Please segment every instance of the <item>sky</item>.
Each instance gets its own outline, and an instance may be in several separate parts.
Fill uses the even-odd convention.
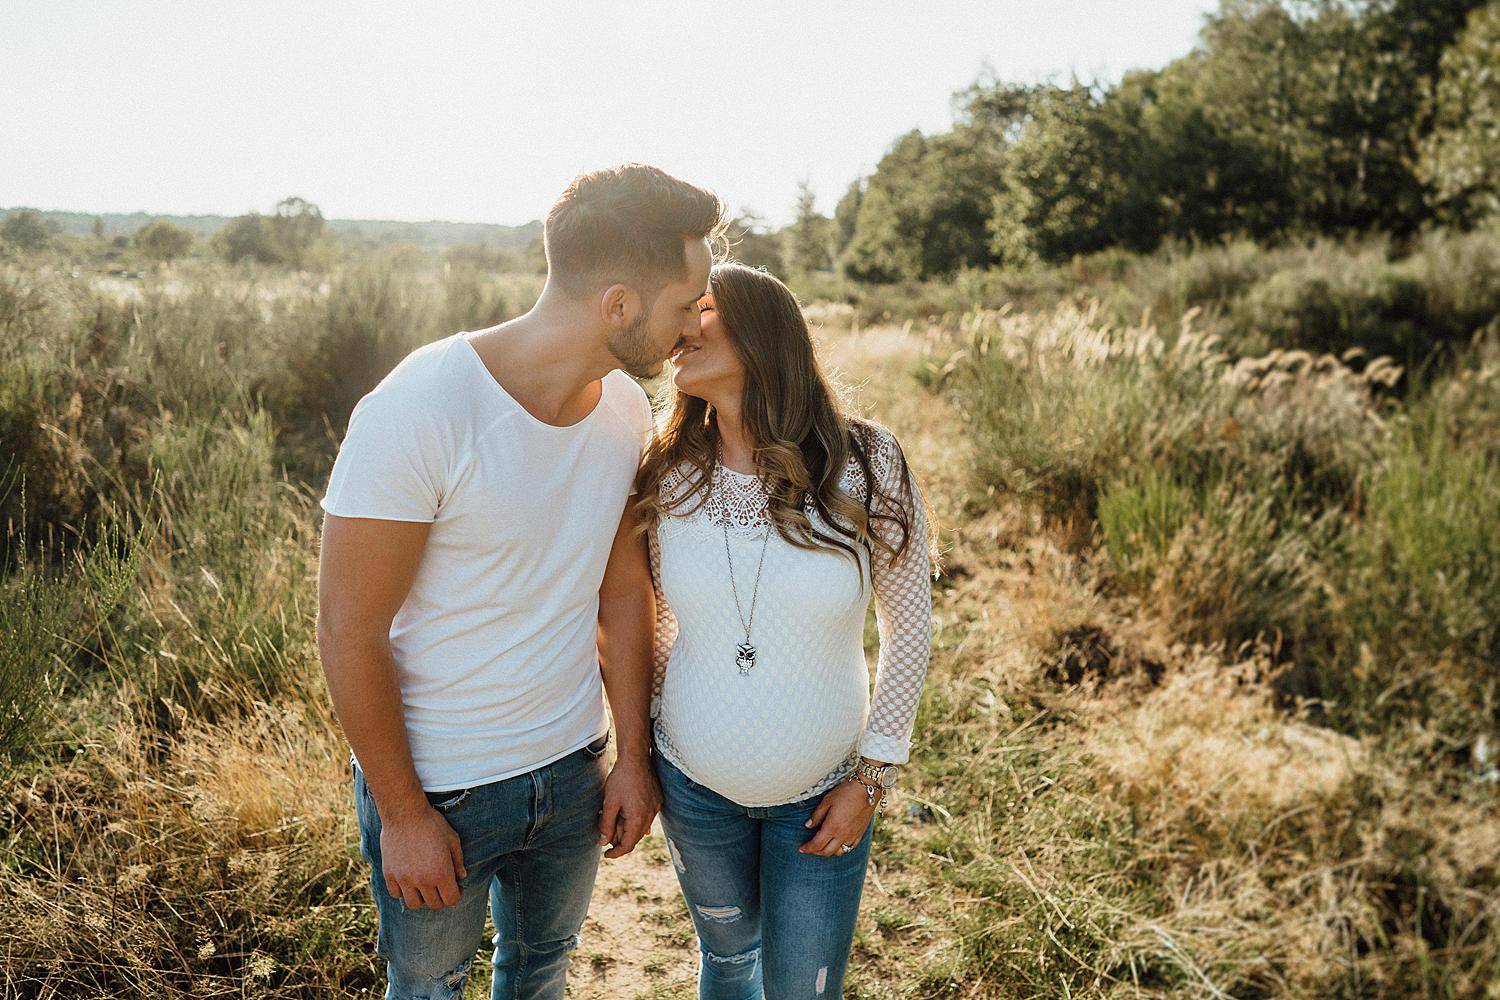
[[[780,225],[790,219],[800,180],[810,183],[825,214],[854,179],[869,173],[893,140],[915,127],[931,135],[952,125],[954,95],[982,74],[1017,83],[1080,77],[1114,82],[1129,69],[1161,66],[1191,50],[1212,3],[1195,0],[996,0],[895,2],[699,2],[556,0],[548,3],[345,0],[197,0],[187,3],[105,0],[4,0],[0,5],[0,206],[102,212],[239,215],[296,194],[318,204],[326,217],[521,223],[541,217],[575,172],[615,163],[642,160],[715,190],[733,207]]]

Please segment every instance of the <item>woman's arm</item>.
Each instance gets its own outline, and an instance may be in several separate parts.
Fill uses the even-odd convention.
[[[872,470],[884,496],[873,505],[876,513],[904,509],[911,529],[901,556],[894,558],[877,544],[870,560],[879,638],[876,678],[867,725],[858,740],[859,753],[874,764],[905,763],[909,758],[910,736],[928,667],[931,627],[931,562],[928,552],[928,530],[921,494],[908,470],[905,477],[910,493],[902,489],[903,465],[895,438],[880,430],[871,450]],[[853,843],[861,837],[875,807],[862,780],[851,777],[827,792],[806,825],[815,828],[800,852],[830,857],[838,856],[844,843]],[[883,519],[873,519],[871,532],[895,546],[902,537],[899,524]]]
[[[929,554],[929,532],[921,495],[914,477],[904,467],[895,438],[881,430],[872,453],[872,467],[885,499],[876,503],[875,512],[893,512],[897,503],[904,511],[911,529],[904,549],[898,558],[876,545],[871,564],[879,642],[875,684],[867,725],[858,742],[861,755],[875,762],[904,763],[909,759],[910,737],[929,662],[931,633],[931,560]],[[900,541],[901,527],[892,521],[874,517],[871,532],[893,546]],[[903,471],[909,492],[903,491]]]

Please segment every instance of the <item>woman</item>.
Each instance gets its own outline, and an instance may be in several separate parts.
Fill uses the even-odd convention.
[[[840,996],[871,844],[874,814],[904,761],[929,655],[931,601],[928,531],[921,497],[892,434],[848,414],[818,364],[805,320],[789,288],[772,276],[741,264],[714,266],[709,291],[700,302],[700,330],[674,350],[665,419],[643,457],[634,505],[647,536],[657,604],[653,733],[669,851],[701,944],[699,998]],[[873,591],[881,646],[873,700],[862,642],[864,618]]]

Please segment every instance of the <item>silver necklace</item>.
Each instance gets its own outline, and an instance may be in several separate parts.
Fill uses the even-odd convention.
[[[744,632],[744,641],[737,646],[735,661],[741,675],[748,675],[755,662],[758,650],[750,641],[750,637],[758,596],[758,588],[770,534],[774,529],[774,525],[768,525],[763,543],[754,583],[748,621],[743,611],[736,587],[733,562],[730,549],[727,519],[722,524],[726,561],[728,565],[732,593],[734,597],[737,614]]]

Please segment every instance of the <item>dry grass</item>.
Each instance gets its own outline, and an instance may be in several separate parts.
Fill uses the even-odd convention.
[[[928,494],[944,551],[932,667],[904,785],[880,823],[850,975],[851,997],[1249,997],[1482,996],[1500,991],[1500,814],[1477,747],[1457,761],[1447,730],[1420,722],[1368,733],[1322,727],[1313,706],[1285,698],[1285,661],[1270,644],[1236,646],[1184,628],[1209,617],[1235,563],[1212,560],[1212,532],[1168,558],[1144,556],[1156,582],[1130,588],[1089,506],[997,487],[1043,480],[1076,490],[1213,443],[1289,442],[1333,483],[1384,445],[1388,416],[1371,405],[1373,379],[1296,354],[1236,368],[1202,340],[1168,349],[1143,328],[1117,343],[1087,311],[996,319],[1014,351],[1065,383],[1020,383],[1041,423],[1017,424],[1006,449],[948,391],[959,374],[950,330],[861,326],[847,309],[821,312],[825,355],[856,384],[855,402],[897,431]],[[346,756],[310,651],[315,522],[306,487],[280,467],[317,435],[287,440],[262,409],[222,407],[214,430],[163,418],[146,379],[65,378],[56,370],[20,400],[63,407],[51,449],[57,502],[150,516],[133,588],[89,635],[46,664],[48,715],[38,743],[16,757],[0,811],[0,997],[296,997],[374,994],[380,987],[365,869],[357,853]],[[588,995],[688,996],[693,958],[664,858],[649,852],[600,881],[594,950],[575,965],[577,989]],[[1497,440],[1483,405],[1494,383],[1492,363],[1446,387],[1465,440]],[[126,429],[114,460],[92,402],[106,397]],[[307,328],[272,296],[255,307],[282,332]],[[232,329],[239,309],[211,295],[193,300]],[[1071,475],[1015,464],[1028,453],[1073,463]],[[1162,412],[1187,400],[1214,421]],[[230,389],[196,387],[201,400],[235,400]],[[167,480],[153,492],[130,455]],[[1119,371],[1159,380],[1135,386],[1109,382]],[[974,487],[976,466],[1009,477]],[[99,343],[103,366],[125,345]],[[55,303],[42,310],[58,323],[71,314]],[[1132,453],[1143,440],[1173,447]],[[1470,669],[1454,658],[1428,668]]]

